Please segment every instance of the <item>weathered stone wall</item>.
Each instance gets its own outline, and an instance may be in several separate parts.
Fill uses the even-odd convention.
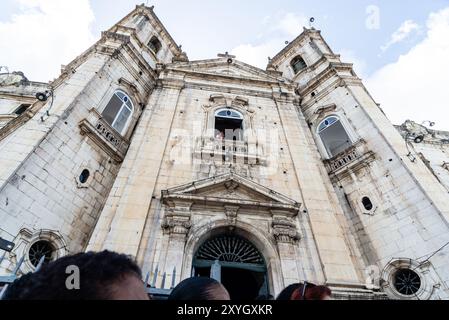
[[[293,79],[300,84],[299,90],[302,100],[301,106],[322,157],[328,165],[328,170],[346,217],[347,232],[355,236],[357,247],[353,250],[359,253],[366,267],[375,266],[383,287],[394,296],[403,298],[392,289],[391,274],[384,273],[393,262],[405,259],[412,261],[409,265],[402,263],[403,268],[414,268],[425,283],[418,294],[421,298],[429,296],[432,291],[433,298],[444,297],[448,295],[447,271],[443,266],[446,259],[444,253],[433,256],[430,265],[420,263],[449,241],[447,210],[449,203],[447,192],[432,174],[421,159],[411,160],[404,141],[363,86],[349,65],[340,63],[338,56],[324,56],[318,61],[314,53],[310,58],[307,54],[309,42],[305,39],[291,45],[290,54],[277,58],[289,61],[299,52],[305,53],[304,60],[316,63],[303,70]],[[317,132],[318,125],[329,115],[337,115],[353,144],[354,155],[349,161],[346,154],[340,154],[329,160],[329,156]],[[370,197],[374,207],[370,210],[365,209],[362,203],[363,197]],[[285,74],[289,74],[289,64],[274,61],[282,67]],[[304,36],[316,37],[316,31],[305,32]],[[347,162],[335,168],[338,160]],[[322,70],[318,74],[312,70]],[[441,289],[432,289],[435,285]],[[307,79],[303,84],[300,79]]]
[[[39,240],[44,229],[49,236],[44,238],[56,247],[54,258],[70,252],[79,252],[85,248],[120,167],[126,149],[121,148],[131,137],[142,110],[154,86],[156,73],[136,52],[149,49],[135,46],[141,43],[129,41],[133,36],[131,27],[126,36],[107,32],[98,43],[63,69],[63,74],[52,83],[53,94],[34,116],[0,141],[0,217],[1,221],[0,236],[16,243],[16,248],[7,258],[2,260],[2,271],[11,270],[23,255],[27,258],[21,272],[32,269],[27,256],[30,244]],[[109,134],[115,135],[120,143],[118,150],[106,140],[102,132],[95,129],[101,113],[117,89],[127,92],[133,102],[134,108],[127,130],[122,137],[111,128]],[[90,174],[86,183],[80,182],[80,174],[86,168]]]
[[[175,284],[191,275],[194,256],[200,244],[221,232],[232,232],[249,240],[262,254],[266,263],[270,293],[276,294],[290,283],[306,280],[333,286],[338,297],[378,297],[371,289],[385,291],[393,298],[411,298],[399,294],[394,288],[394,273],[401,268],[414,269],[423,283],[417,295],[420,299],[449,298],[449,276],[445,251],[437,252],[449,239],[449,167],[447,139],[442,132],[435,135],[425,129],[423,142],[412,142],[424,128],[394,128],[348,64],[342,63],[316,30],[307,30],[271,60],[266,72],[237,61],[227,54],[215,59],[190,62],[149,7],[138,7],[103,35],[100,41],[63,69],[61,77],[52,83],[53,95],[46,103],[35,102],[23,120],[0,124],[0,237],[16,242],[16,248],[0,261],[1,273],[9,273],[21,257],[26,257],[31,244],[41,239],[49,241],[56,247],[53,259],[71,252],[109,249],[135,256],[144,272],[166,274],[165,284],[171,284],[176,269]],[[102,121],[101,113],[117,89],[127,92],[135,106],[127,131],[121,135]],[[317,132],[318,125],[329,115],[337,116],[351,141],[347,150],[331,158]],[[215,113],[222,108],[231,108],[243,116],[244,139],[234,142],[223,142],[215,136]],[[15,89],[0,89],[0,112],[13,113],[12,101],[21,101]],[[308,66],[295,75],[290,63],[299,54]],[[147,44],[156,35],[162,46],[154,53]],[[80,173],[87,168],[91,175],[85,184],[79,181]],[[34,268],[27,259],[21,271],[26,272]],[[362,201],[365,196],[370,199],[373,208],[367,208]],[[28,87],[28,99],[33,99],[34,88]],[[156,287],[163,285],[160,276]]]

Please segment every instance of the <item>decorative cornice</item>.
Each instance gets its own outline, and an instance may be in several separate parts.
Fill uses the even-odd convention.
[[[362,81],[358,77],[354,76],[345,76],[339,75],[338,71],[352,71],[352,64],[342,63],[330,63],[329,66],[311,80],[309,82],[306,87],[300,90],[299,93],[302,97],[306,97],[313,91],[317,89],[323,82],[327,80],[333,76],[338,76],[340,81],[346,81],[351,80],[355,83],[359,83]],[[345,86],[345,83],[342,83],[341,86]]]
[[[162,200],[173,198],[198,200],[199,201],[212,200],[219,203],[235,203],[236,199],[228,199],[200,196],[195,193],[199,190],[233,181],[254,191],[254,192],[264,196],[272,200],[269,202],[262,202],[250,200],[238,200],[239,202],[250,205],[263,206],[275,208],[276,207],[283,209],[288,209],[298,214],[301,204],[277,192],[248,179],[235,173],[228,173],[182,185],[177,187],[162,191]]]

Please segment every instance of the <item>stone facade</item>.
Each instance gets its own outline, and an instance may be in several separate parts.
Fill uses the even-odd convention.
[[[208,60],[190,61],[155,15],[152,8],[138,7],[102,36],[101,40],[63,69],[60,77],[49,84],[37,84],[21,79],[2,84],[0,90],[0,169],[0,236],[16,245],[12,251],[3,255],[0,261],[0,273],[10,274],[20,259],[26,257],[19,272],[25,273],[34,269],[32,256],[39,241],[50,244],[49,260],[73,252],[109,249],[134,256],[146,275],[165,274],[164,278],[155,276],[157,289],[203,272],[216,273],[214,259],[219,260],[222,276],[234,275],[236,269],[250,271],[254,277],[264,276],[260,291],[277,295],[286,285],[305,280],[330,285],[337,299],[449,299],[449,277],[446,245],[449,241],[449,159],[447,151],[449,133],[436,132],[411,122],[395,128],[367,91],[353,69],[331,50],[317,30],[307,29],[271,60],[265,71],[248,65],[227,54]],[[208,259],[198,254],[206,244],[216,238],[236,245],[207,253],[212,256],[224,250],[225,254]],[[112,122],[107,119],[118,93],[123,105]],[[132,106],[123,128],[117,124],[128,100]],[[11,115],[23,100],[31,105],[23,115]],[[418,279],[402,288],[400,282],[404,276]],[[45,92],[46,102],[34,99],[35,92]],[[250,258],[257,251],[262,259]]]

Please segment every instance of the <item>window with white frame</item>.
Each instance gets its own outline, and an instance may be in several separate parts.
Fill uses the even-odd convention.
[[[215,139],[242,141],[243,139],[243,115],[239,112],[235,110],[228,108],[220,109],[215,113]]]
[[[103,119],[109,124],[118,132],[123,135],[126,130],[134,109],[133,103],[127,94],[120,90],[117,90],[105,108],[102,113]]]
[[[320,123],[318,127],[317,132],[321,139],[324,146],[330,157],[333,157],[349,148],[352,144],[351,140],[348,135],[343,125],[340,120],[337,116],[330,116],[325,119]]]

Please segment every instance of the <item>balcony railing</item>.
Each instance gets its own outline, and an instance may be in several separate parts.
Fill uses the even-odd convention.
[[[336,173],[345,168],[351,167],[356,165],[361,162],[373,158],[373,153],[367,150],[365,142],[362,140],[360,140],[342,152],[338,154],[332,158],[324,161],[329,173]]]
[[[209,137],[201,137],[197,139],[195,151],[195,155],[202,159],[206,158],[228,162],[233,162],[240,161],[249,164],[262,164],[263,160],[263,146],[257,143],[249,143],[245,141],[220,139]]]
[[[79,125],[82,133],[88,135],[97,145],[117,162],[122,162],[129,147],[129,141],[124,138],[104,120],[95,108],[91,109],[87,118],[81,121]]]

